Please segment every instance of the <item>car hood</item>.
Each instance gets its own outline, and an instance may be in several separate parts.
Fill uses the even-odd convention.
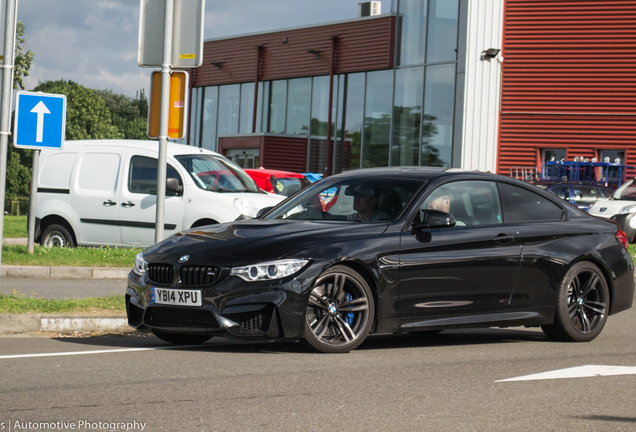
[[[620,209],[627,206],[636,205],[636,201],[620,200],[603,200],[601,201],[597,201],[594,205],[589,208],[588,213],[600,217],[609,218],[617,214]]]
[[[343,251],[351,248],[360,240],[381,234],[387,229],[387,223],[362,223],[307,221],[257,220],[248,220],[194,228],[174,235],[145,250],[144,255],[149,262],[177,263],[182,256],[189,255],[188,263],[195,264],[212,263],[221,266],[236,266],[268,261],[290,256],[308,258],[316,258],[324,253],[330,255],[329,250],[335,247]]]

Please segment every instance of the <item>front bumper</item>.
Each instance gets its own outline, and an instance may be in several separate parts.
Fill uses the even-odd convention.
[[[221,277],[215,284],[204,286],[182,286],[179,281],[171,285],[152,284],[147,273],[140,277],[131,271],[128,276],[128,285],[126,293],[126,304],[128,323],[131,327],[141,330],[154,328],[177,333],[189,333],[243,337],[282,338],[298,339],[302,337],[304,330],[304,316],[313,283],[323,269],[323,265],[312,262],[296,275],[273,281],[247,282],[237,277],[229,276]],[[152,303],[151,290],[152,286],[164,288],[201,291],[202,306],[177,306]]]

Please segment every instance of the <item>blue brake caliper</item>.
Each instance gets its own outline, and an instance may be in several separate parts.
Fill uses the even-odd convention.
[[[352,312],[348,312],[346,315],[346,319],[345,319],[348,325],[351,325],[353,322],[354,317],[354,313]],[[352,294],[346,293],[345,300],[347,302],[352,300],[353,299],[351,295]]]

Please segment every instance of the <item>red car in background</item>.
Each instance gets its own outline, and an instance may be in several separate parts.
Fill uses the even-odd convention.
[[[289,196],[309,185],[310,181],[302,174],[279,170],[265,169],[245,169],[244,171],[254,180],[258,187],[267,192]]]

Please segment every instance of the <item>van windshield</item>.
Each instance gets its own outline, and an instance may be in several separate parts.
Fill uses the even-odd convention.
[[[204,190],[218,192],[233,192],[231,193],[244,192],[259,193],[260,190],[255,183],[242,169],[225,158],[207,154],[175,155],[176,160],[186,169],[191,176],[198,187]]]

